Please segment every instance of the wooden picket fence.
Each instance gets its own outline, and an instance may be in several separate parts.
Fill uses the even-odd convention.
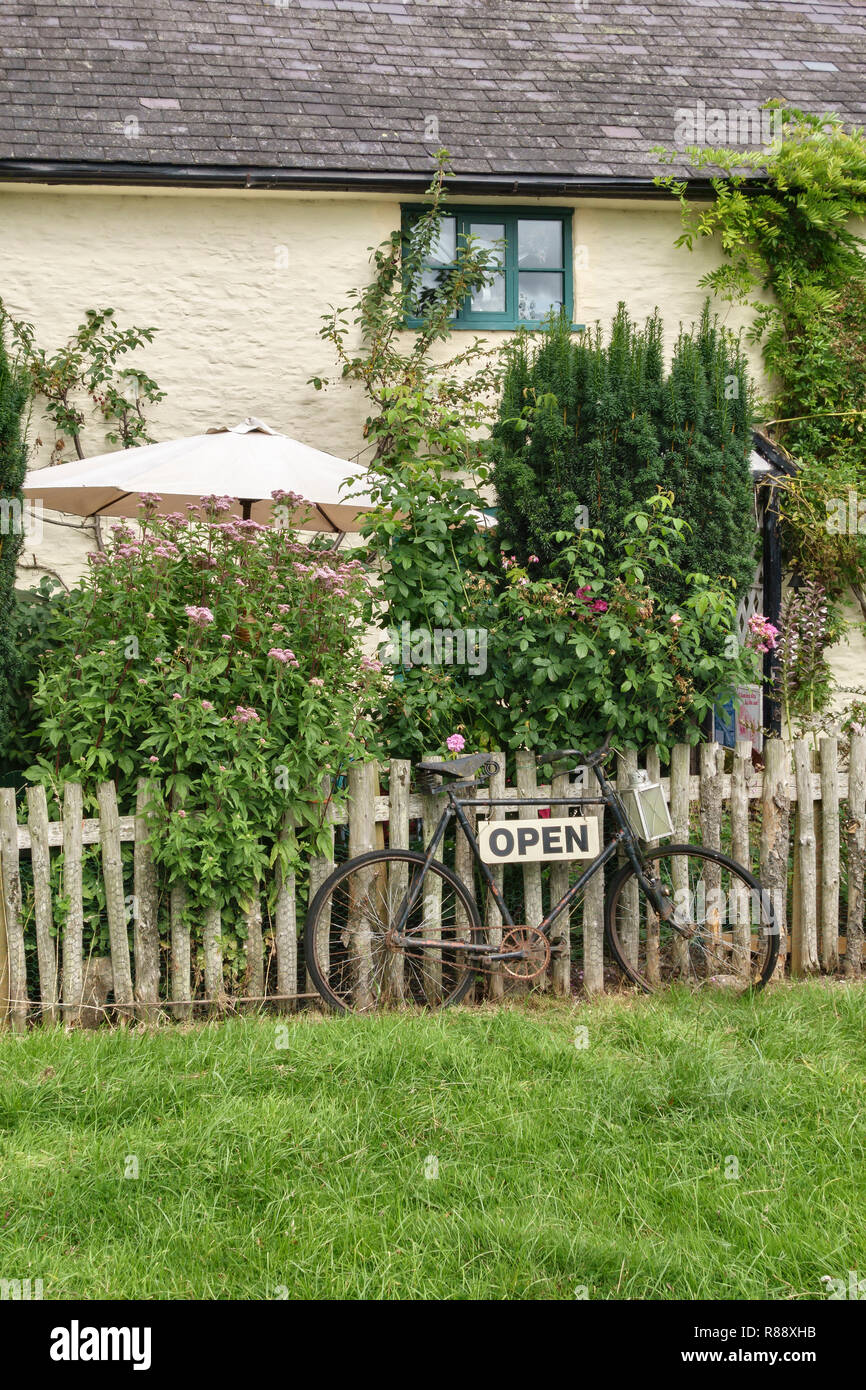
[[[264,930],[260,897],[238,907],[246,934],[246,973],[239,994],[226,993],[219,910],[208,911],[200,925],[200,953],[184,916],[188,890],[182,882],[169,885],[168,931],[160,942],[159,889],[144,813],[149,788],[141,780],[134,814],[120,816],[113,783],[98,788],[98,818],[84,819],[81,786],[65,785],[61,821],[50,823],[44,787],[28,788],[25,823],[19,823],[14,789],[0,789],[0,1024],[22,1032],[32,1021],[94,1024],[106,1015],[120,1021],[187,1017],[230,1009],[289,1008],[315,997],[299,952],[299,897],[311,896],[334,868],[334,831],[346,825],[348,858],[383,845],[409,847],[412,829],[427,843],[442,809],[438,797],[411,793],[411,763],[396,759],[382,769],[375,763],[351,766],[345,803],[326,803],[331,852],[308,860],[303,880],[277,874],[274,910],[268,930]],[[837,738],[765,743],[763,769],[755,769],[748,742],[726,751],[716,744],[675,748],[661,781],[669,800],[676,842],[694,840],[726,851],[759,874],[780,915],[782,967],[796,977],[822,972],[861,975],[866,861],[866,735],[852,735],[847,768],[842,769]],[[605,989],[602,876],[598,874],[558,931],[565,935],[540,986],[565,995],[579,978],[588,994]],[[86,956],[82,885],[82,849],[99,843],[111,956],[94,961]],[[561,796],[576,792],[565,772],[548,785],[537,784],[535,755],[519,751],[508,764],[500,753],[490,754],[500,769],[478,797]],[[567,886],[568,866],[523,866],[523,922],[536,923]],[[32,856],[34,949],[28,948],[22,911],[21,854]],[[456,871],[475,892],[468,842],[460,831],[449,854]],[[619,756],[617,774],[621,785],[639,764],[659,777],[658,754]],[[132,937],[125,895],[122,844],[131,842],[134,856]],[[62,906],[51,900],[50,857],[52,850],[62,850]],[[482,922],[492,933],[502,925],[492,903],[482,904]],[[510,813],[501,806],[488,812],[496,818]],[[379,792],[381,776],[388,776],[387,795]],[[840,913],[840,888],[847,904]]]

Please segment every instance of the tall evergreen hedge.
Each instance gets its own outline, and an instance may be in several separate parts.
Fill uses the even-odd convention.
[[[26,381],[7,351],[3,322],[0,318],[0,499],[8,504],[3,507],[0,531],[0,747],[5,746],[14,714],[12,693],[19,673],[20,660],[17,645],[15,598],[14,592],[16,569],[23,539],[22,527],[23,509],[22,487],[26,470],[26,451],[23,435],[23,417],[28,397]]]
[[[756,537],[748,460],[751,448],[751,387],[740,342],[717,324],[706,304],[699,324],[679,332],[669,371],[665,372],[662,322],[658,312],[639,327],[620,303],[606,343],[600,327],[575,339],[565,321],[554,322],[543,335],[518,335],[508,349],[504,388],[492,445],[501,542],[523,562],[534,552],[544,570],[556,569],[558,550],[556,531],[573,532],[580,507],[587,509],[589,526],[602,528],[611,542],[621,534],[625,514],[661,487],[675,493],[675,511],[692,526],[677,562],[686,571],[733,576],[741,592],[752,583],[756,559]],[[678,586],[672,575],[671,592],[674,597]]]

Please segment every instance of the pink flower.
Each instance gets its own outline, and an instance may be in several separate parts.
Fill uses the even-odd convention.
[[[608,605],[604,600],[595,600],[592,604],[592,609],[594,612],[601,613],[607,611]]]
[[[201,702],[202,709],[206,711],[211,711],[214,707],[213,703],[208,700],[204,699]]]
[[[680,614],[675,612],[675,613],[671,615],[669,620],[671,624],[677,627],[681,624],[683,620]]]
[[[269,649],[267,656],[285,665],[298,666],[299,664],[293,651],[289,649],[273,648]]]
[[[314,677],[310,679],[309,684],[312,686],[320,687],[324,687],[324,681],[320,678]]]
[[[214,614],[209,608],[189,605],[185,606],[185,612],[191,623],[196,626],[203,628],[214,622]]]
[[[363,656],[360,662],[361,670],[378,672],[382,670],[382,663],[375,658]]]
[[[236,708],[236,713],[233,717],[233,722],[240,725],[246,724],[254,721],[259,722],[260,718],[254,708],[238,705]]]
[[[176,701],[181,701],[183,697],[180,693],[174,692],[172,695],[172,699]]]
[[[528,563],[533,564],[540,563],[539,556],[533,554],[528,557]]]
[[[180,818],[186,818],[187,812],[181,808],[177,813]]]
[[[749,631],[747,635],[745,645],[749,648],[761,653],[765,653],[776,648],[779,629],[769,622],[763,614],[754,614],[749,618],[748,625]]]
[[[156,764],[158,761],[157,755],[151,755],[148,761],[152,764]]]
[[[207,512],[212,515],[218,515],[230,511],[233,505],[234,499],[224,496],[219,498],[213,494],[200,497],[200,505]]]
[[[446,746],[450,752],[457,754],[461,752],[465,746],[465,738],[461,735],[456,733],[449,736],[446,740]]]

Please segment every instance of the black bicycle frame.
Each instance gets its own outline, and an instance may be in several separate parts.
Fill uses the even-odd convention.
[[[451,821],[455,819],[466,836],[476,863],[505,925],[511,928],[515,925],[489,866],[482,860],[475,833],[463,808],[551,806],[604,805],[611,810],[619,827],[618,831],[537,927],[547,937],[555,921],[571,904],[590,880],[622,847],[636,872],[640,884],[658,914],[665,919],[670,915],[670,905],[644,875],[642,860],[637,848],[638,842],[629,824],[615,791],[598,765],[594,770],[602,792],[601,797],[573,796],[569,797],[460,799],[455,793],[477,783],[463,782],[444,788],[448,802],[430,840],[418,878],[410,888],[395,927],[396,939],[401,943],[410,940],[414,946],[441,947],[441,940],[423,940],[413,933],[404,936],[403,928],[422,888],[424,878]],[[522,952],[502,953],[499,947],[485,943],[463,943],[449,941],[449,948],[488,954],[498,960],[512,955],[521,956]]]

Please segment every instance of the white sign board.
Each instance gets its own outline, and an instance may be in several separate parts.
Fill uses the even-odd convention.
[[[599,853],[599,823],[596,816],[586,818],[571,817],[520,821],[513,820],[488,823],[479,831],[478,838],[480,857],[487,864],[554,862],[596,858]]]
[[[737,739],[742,740],[751,740],[754,750],[761,752],[764,740],[760,731],[763,719],[762,700],[762,689],[758,686],[740,686],[737,690],[739,705],[737,713]]]

